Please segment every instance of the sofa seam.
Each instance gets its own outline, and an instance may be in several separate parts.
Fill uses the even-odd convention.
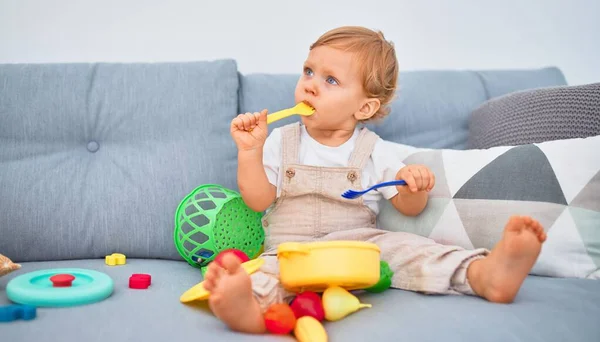
[[[486,96],[486,101],[490,99],[490,94],[483,77],[479,71],[473,71],[476,75],[480,82],[484,90],[485,98]]]

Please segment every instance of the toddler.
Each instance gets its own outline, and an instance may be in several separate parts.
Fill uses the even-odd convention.
[[[295,295],[284,290],[278,280],[277,245],[283,242],[300,242],[346,240],[357,240],[375,243],[381,250],[381,256],[394,272],[391,287],[430,294],[461,294],[476,295],[493,302],[508,303],[512,301],[536,260],[546,236],[541,225],[530,217],[513,217],[507,222],[501,241],[490,251],[484,249],[466,250],[460,247],[439,244],[427,238],[408,233],[384,231],[376,228],[377,203],[382,198],[389,200],[400,213],[409,216],[419,215],[427,205],[428,193],[435,185],[435,175],[424,165],[403,165],[389,142],[383,140],[367,128],[359,128],[359,123],[385,118],[396,89],[398,66],[393,45],[385,39],[382,33],[359,27],[341,27],[325,33],[311,47],[295,90],[295,102],[304,102],[315,108],[314,114],[268,133],[266,118],[267,112],[241,114],[231,121],[231,134],[238,148],[238,181],[240,192],[246,204],[255,211],[268,211],[262,220],[265,233],[264,267],[250,276],[241,268],[239,259],[231,255],[225,256],[221,266],[211,263],[206,274],[205,287],[211,293],[209,304],[213,313],[233,330],[250,333],[265,333],[263,313],[271,304],[289,301]],[[393,179],[406,180],[406,186],[380,188],[356,199],[345,199],[340,195],[348,189],[363,189],[380,182]]]

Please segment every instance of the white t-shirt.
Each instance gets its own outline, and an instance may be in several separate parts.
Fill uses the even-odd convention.
[[[360,131],[357,127],[351,138],[343,144],[337,147],[332,147],[320,144],[309,135],[304,125],[301,125],[301,131],[298,164],[323,167],[347,167]],[[392,143],[379,138],[374,147],[373,153],[366,163],[361,175],[361,182],[364,189],[381,182],[394,180],[397,173],[404,165],[401,161],[403,156],[399,155],[397,150]],[[263,162],[269,182],[277,187],[277,198],[280,194],[283,176],[282,169],[282,134],[280,128],[276,128],[271,132],[265,143],[263,155]],[[364,203],[372,209],[376,215],[379,211],[378,202],[381,198],[389,199],[396,195],[397,191],[395,186],[380,188],[369,192],[363,196]]]

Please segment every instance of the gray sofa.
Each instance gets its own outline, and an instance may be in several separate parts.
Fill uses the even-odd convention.
[[[188,265],[176,251],[173,239],[174,215],[177,205],[188,193],[201,184],[214,183],[236,190],[236,151],[228,131],[230,120],[238,113],[263,109],[273,111],[293,105],[293,91],[297,75],[239,74],[235,61],[222,60],[201,62],[132,64],[0,64],[0,253],[23,265],[21,269],[0,278],[0,305],[10,304],[4,289],[13,277],[40,269],[74,267],[103,271],[115,281],[113,295],[95,304],[65,308],[38,308],[36,320],[0,323],[0,341],[146,341],[287,341],[293,337],[240,335],[230,331],[207,311],[205,303],[183,304],[178,301],[181,294],[203,279],[199,270]],[[325,326],[332,341],[600,341],[600,285],[592,280],[528,276],[513,305],[501,305],[466,296],[429,296],[393,289],[380,294],[360,294],[360,299],[374,306]],[[401,73],[399,95],[385,124],[371,126],[381,137],[399,143],[420,147],[467,149],[469,115],[488,99],[519,90],[567,84],[560,70],[553,68],[530,70],[479,71],[417,71]],[[135,272],[152,274],[152,286],[146,290],[128,289],[128,277]],[[105,266],[104,257],[114,252],[126,254],[127,265]],[[291,118],[275,123],[279,127],[297,119]]]

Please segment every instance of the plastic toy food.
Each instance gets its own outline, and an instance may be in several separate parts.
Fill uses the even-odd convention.
[[[0,306],[0,322],[9,322],[21,319],[22,320],[31,320],[36,318],[37,312],[36,307],[27,305],[13,304],[15,305]]]
[[[132,274],[129,279],[129,287],[133,289],[147,289],[151,284],[151,275],[147,274]]]
[[[290,306],[295,315],[296,319],[306,316],[310,316],[314,318],[319,321],[323,320],[325,315],[323,306],[321,298],[316,292],[307,291],[299,294],[295,297]]]
[[[22,265],[13,263],[9,258],[1,254],[0,255],[0,277],[7,274],[12,272],[21,268],[21,266]]]
[[[387,262],[382,260],[380,263],[380,278],[377,284],[369,288],[367,288],[364,290],[373,293],[379,293],[384,291],[390,287],[393,275],[393,271],[390,268]]]
[[[326,331],[321,323],[321,322],[310,316],[303,316],[297,320],[296,325],[294,329],[294,334],[296,338],[299,342],[328,342],[328,337]]]
[[[126,257],[124,254],[118,253],[114,253],[111,255],[106,255],[105,258],[105,263],[110,266],[125,265],[126,263]]]
[[[329,321],[334,321],[339,320],[363,308],[371,307],[371,304],[363,304],[359,302],[358,298],[343,288],[336,286],[332,286],[324,291],[322,300],[325,313],[325,318]]]
[[[294,328],[296,324],[296,318],[291,308],[287,304],[282,303],[271,305],[264,314],[265,326],[268,331],[274,334],[287,334],[291,332]]]
[[[228,253],[232,253],[241,260],[241,264],[250,260],[248,256],[243,252],[237,249],[226,249],[221,252],[216,256],[215,260],[218,264],[222,266],[221,262],[224,255]]]

